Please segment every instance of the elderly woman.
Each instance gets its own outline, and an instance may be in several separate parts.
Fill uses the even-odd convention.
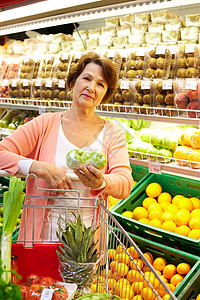
[[[115,66],[109,59],[101,57],[93,51],[82,55],[79,61],[74,67],[70,69],[67,80],[68,87],[72,90],[73,96],[73,101],[70,109],[63,112],[49,113],[43,114],[22,126],[11,135],[3,139],[0,143],[0,169],[5,170],[14,175],[18,172],[22,173],[26,175],[31,173],[36,175],[38,179],[38,186],[44,188],[78,190],[81,196],[88,197],[95,197],[103,193],[118,198],[126,198],[130,193],[133,182],[129,162],[125,134],[118,125],[100,117],[95,113],[95,109],[99,104],[108,102],[111,98],[116,88],[117,78]],[[68,152],[76,148],[81,148],[87,151],[94,150],[100,150],[107,156],[107,166],[101,171],[93,166],[82,166],[77,170],[72,171],[66,166],[65,158]],[[35,211],[35,226],[34,239],[40,239],[42,234],[42,228],[43,216],[40,211]],[[49,196],[49,191],[36,190],[33,179],[29,179],[27,187],[27,194],[37,196]],[[48,198],[39,198],[35,199],[35,204],[40,205],[44,205],[50,203]],[[33,214],[28,212],[29,223],[32,224]],[[63,193],[54,191],[50,194],[56,197]],[[24,235],[23,224],[20,227],[20,237]],[[30,235],[31,225],[26,230]],[[23,215],[21,225],[25,221]],[[64,206],[67,203],[62,202]]]

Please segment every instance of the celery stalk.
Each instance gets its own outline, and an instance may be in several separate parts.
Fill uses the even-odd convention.
[[[2,264],[3,268],[7,271],[11,271],[11,254],[12,236],[20,211],[24,201],[25,195],[23,191],[25,187],[25,183],[21,179],[11,175],[9,185],[9,191],[4,192],[3,199],[3,229],[1,251],[1,256]],[[2,276],[5,282],[8,283],[11,279],[11,272],[4,272]]]

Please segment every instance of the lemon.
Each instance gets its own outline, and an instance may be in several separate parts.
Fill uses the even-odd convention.
[[[199,208],[197,209],[193,209],[191,212],[191,217],[198,217],[199,216],[200,218],[200,209]]]
[[[136,207],[133,211],[133,217],[131,218],[138,220],[142,218],[147,218],[148,216],[148,212],[144,207],[138,206],[140,207]]]
[[[161,193],[162,192],[162,188],[160,184],[153,182],[154,183],[150,183],[147,187],[146,190],[146,194],[150,197],[154,198],[158,197]]]
[[[160,220],[163,213],[163,211],[158,209],[159,210],[152,210],[149,214],[149,220],[158,219]]]
[[[189,227],[192,229],[200,229],[200,216],[196,216],[198,217],[192,217],[189,222]]]
[[[161,216],[161,222],[166,222],[164,221],[172,220],[173,222],[175,213],[168,211],[164,212]]]
[[[120,200],[120,199],[115,198],[109,195],[108,198],[110,207],[111,206],[113,206],[117,204]]]
[[[179,200],[185,198],[183,195],[178,195],[174,196],[172,200],[172,204],[178,205]]]
[[[148,211],[149,213],[153,211],[154,210],[160,210],[158,211],[162,210],[161,204],[157,203],[153,203],[148,207]]]
[[[151,219],[153,220],[149,221],[149,225],[154,226],[160,228],[161,228],[161,221],[158,219]]]
[[[137,221],[147,224],[149,224],[149,219],[145,218],[142,218]]]
[[[179,209],[175,215],[174,218],[174,220],[177,226],[183,225],[187,225],[189,224],[190,216],[190,212],[186,209]]]
[[[138,182],[137,181],[133,181],[133,183],[132,187],[134,187]]]
[[[167,211],[175,213],[177,212],[179,208],[177,208],[179,207],[173,204],[171,204],[167,205],[164,209],[164,211]]]
[[[188,236],[189,238],[198,239],[200,238],[200,229],[193,229],[189,232]]]
[[[133,216],[133,212],[131,211],[126,211],[122,213],[122,215],[128,217],[128,218],[132,218]]]
[[[190,200],[192,201],[194,208],[195,209],[200,208],[200,199],[199,199],[195,197],[191,197]]]
[[[144,199],[142,203],[142,206],[146,209],[148,210],[149,205],[153,203],[157,203],[156,199],[155,199],[151,197],[148,197]]]
[[[163,222],[161,226],[161,229],[167,230],[173,232],[175,232],[176,227],[177,227],[174,221],[170,220],[166,220],[168,221]]]
[[[187,198],[182,198],[184,199],[180,199],[178,203],[178,207],[179,209],[183,208],[189,210],[190,212],[192,211],[194,207],[192,202],[191,200]]]
[[[175,230],[175,233],[180,234],[185,236],[189,236],[188,235],[190,231],[190,228],[186,225],[180,225],[182,226],[178,226]]]
[[[172,201],[172,196],[167,192],[162,192],[158,197],[158,203],[165,202],[165,201],[170,202]]]

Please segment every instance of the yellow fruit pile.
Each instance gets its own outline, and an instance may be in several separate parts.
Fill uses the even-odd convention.
[[[191,266],[187,263],[180,263],[177,265],[167,263],[166,259],[162,257],[157,257],[154,259],[153,255],[149,252],[145,252],[143,257],[140,257],[136,249],[132,246],[126,249],[125,246],[120,245],[115,249],[108,249],[108,258],[109,268],[106,272],[106,269],[102,270],[100,276],[100,281],[95,280],[90,288],[95,292],[99,292],[101,293],[105,292],[105,287],[109,289],[109,292],[113,295],[117,295],[124,299],[128,300],[130,299],[134,300],[138,299],[143,300],[150,299],[154,300],[158,299],[157,297],[149,286],[150,282],[161,298],[165,300],[169,299],[169,294],[166,294],[164,287],[161,284],[159,280],[145,262],[144,257],[148,260],[153,267],[172,292],[175,290],[178,285],[184,278],[187,273],[191,270]]]
[[[182,195],[177,195],[173,197],[167,192],[162,192],[162,188],[160,184],[153,182],[148,185],[146,189],[146,193],[147,197],[143,200],[142,205],[135,208],[133,212],[129,211],[124,212],[121,214],[128,217],[153,226],[179,234],[195,239],[200,239],[200,199],[195,197],[187,198]]]

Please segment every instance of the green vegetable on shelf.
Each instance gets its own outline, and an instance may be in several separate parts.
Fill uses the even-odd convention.
[[[1,245],[1,254],[2,264],[3,268],[7,271],[11,270],[11,255],[12,235],[18,218],[24,201],[25,195],[24,190],[26,182],[16,177],[11,175],[9,185],[9,190],[3,193],[3,229]],[[4,272],[2,276],[5,282],[8,283],[11,279],[11,275],[9,272]]]

